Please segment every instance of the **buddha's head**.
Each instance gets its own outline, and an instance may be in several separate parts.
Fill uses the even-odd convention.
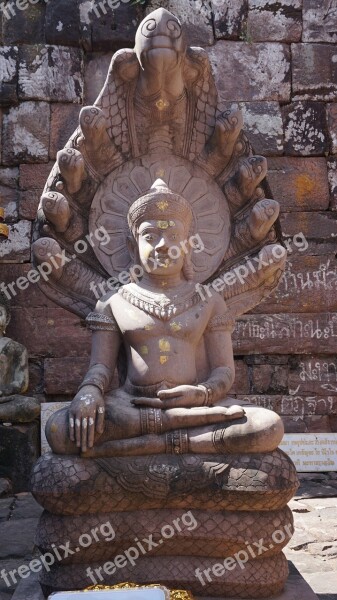
[[[163,277],[182,272],[187,280],[193,279],[193,270],[190,258],[191,247],[188,243],[193,217],[191,206],[186,199],[169,189],[163,180],[157,179],[149,191],[135,201],[130,207],[127,218],[129,227],[132,234],[132,239],[129,246],[134,262],[139,261],[140,266],[147,272]]]
[[[6,330],[8,324],[10,320],[10,309],[9,304],[7,300],[4,295],[0,293],[0,336],[1,338],[4,334]]]
[[[164,65],[166,69],[174,68],[178,64],[186,51],[186,42],[182,30],[181,24],[175,15],[163,8],[159,8],[146,16],[137,29],[135,41],[135,51],[140,65],[143,69],[148,66],[156,70],[162,69]]]

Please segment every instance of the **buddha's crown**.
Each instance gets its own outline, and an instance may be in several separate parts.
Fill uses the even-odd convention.
[[[177,218],[184,223],[186,231],[189,231],[193,217],[192,209],[188,201],[180,195],[170,190],[163,180],[157,179],[154,183],[149,191],[135,201],[131,206],[128,212],[127,218],[129,227],[134,236],[140,224],[146,220],[156,220],[161,221],[165,219]]]

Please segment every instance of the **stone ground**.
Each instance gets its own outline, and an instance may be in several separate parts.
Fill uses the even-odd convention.
[[[311,586],[320,600],[337,600],[337,473],[330,473],[308,474],[300,474],[301,485],[296,496],[290,503],[295,518],[296,532],[289,545],[286,552],[288,559],[292,561],[305,579]],[[41,509],[29,493],[25,493],[0,500],[0,573],[3,568],[7,572],[22,565],[28,564],[34,552],[34,534]],[[15,585],[8,589],[3,579],[0,579],[0,600],[10,600],[14,592]]]

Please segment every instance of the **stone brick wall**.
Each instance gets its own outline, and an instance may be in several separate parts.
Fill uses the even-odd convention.
[[[0,30],[0,149],[0,204],[6,209],[6,222],[11,226],[10,241],[0,243],[0,282],[11,283],[29,271],[31,230],[41,192],[56,155],[75,128],[81,105],[93,103],[105,78],[111,56],[119,47],[132,46],[136,28],[146,11],[163,5],[184,20],[191,44],[204,46],[208,50],[224,107],[238,101],[244,113],[245,126],[256,151],[268,157],[270,183],[274,197],[281,202],[281,220],[289,251],[288,268],[277,292],[250,314],[239,320],[234,335],[237,375],[233,392],[275,410],[284,417],[287,431],[337,431],[337,271],[336,267],[337,151],[337,4],[327,0],[166,0],[156,0],[135,6],[123,2],[113,11],[119,0],[68,0],[16,0],[3,5]],[[79,319],[54,305],[42,295],[35,284],[24,290],[15,287],[12,301],[13,317],[8,334],[26,345],[30,354],[30,391],[47,401],[70,399],[87,367],[90,344],[89,336]]]

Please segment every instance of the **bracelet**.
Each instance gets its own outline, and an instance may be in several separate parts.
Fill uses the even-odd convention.
[[[204,383],[202,384],[198,384],[198,386],[197,387],[202,390],[205,394],[205,399],[203,405],[204,406],[212,406],[213,402],[213,391],[210,385]]]
[[[78,388],[78,392],[79,391],[84,387],[88,385],[91,385],[97,387],[101,392],[103,396],[105,390],[105,386],[103,382],[99,379],[95,377],[93,377],[83,380],[83,381]]]
[[[178,431],[173,431],[166,434],[166,454],[174,454],[176,455],[185,454],[189,452],[188,434],[186,430],[176,430]]]

